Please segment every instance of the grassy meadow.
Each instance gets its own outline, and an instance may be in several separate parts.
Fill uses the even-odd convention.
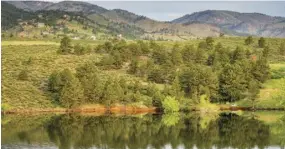
[[[26,41],[24,40],[17,39],[11,40],[2,41],[2,108],[10,109],[41,108],[54,108],[59,106],[51,101],[47,88],[47,83],[49,75],[54,71],[60,71],[67,68],[74,72],[75,72],[75,68],[89,61],[98,61],[105,55],[93,52],[83,55],[61,55],[57,53],[60,44],[58,40],[30,40]],[[280,92],[281,84],[283,82],[278,79],[270,79],[264,84],[259,94],[256,104],[257,107],[276,107],[280,106],[280,101],[273,98],[274,94]],[[233,37],[229,38],[223,37],[225,38],[215,38],[215,44],[220,42],[234,50],[237,45],[241,46],[246,49],[249,48],[252,50],[259,50],[257,43],[257,38],[254,38],[254,43],[250,47],[245,45],[244,42],[245,38],[239,37]],[[165,48],[170,48],[177,43],[181,46],[188,44],[192,44],[197,46],[201,39],[192,39],[194,40],[182,41],[157,41],[157,43],[165,46]],[[270,64],[271,70],[278,70],[280,69],[285,70],[285,63],[284,58],[277,57],[276,59],[270,59]],[[128,77],[131,79],[141,79],[139,78],[128,74],[126,68],[122,68],[117,70],[103,70],[103,73],[110,74],[116,76],[123,75]],[[103,43],[105,41],[89,41],[73,40],[73,44],[79,43],[83,45],[91,45],[92,49],[95,49],[96,45]],[[267,39],[271,49],[277,49],[283,39],[273,39]],[[18,79],[18,75],[23,70],[28,70],[28,81],[22,81]],[[245,99],[237,102],[237,105],[242,106],[251,106],[251,101]],[[164,85],[157,84],[161,89]],[[277,50],[272,50],[273,54]],[[126,41],[130,43],[134,41]]]

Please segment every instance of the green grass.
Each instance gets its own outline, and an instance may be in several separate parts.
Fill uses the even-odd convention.
[[[280,79],[270,79],[272,80],[268,80],[265,84],[264,82],[263,87],[260,91],[258,99],[255,102],[255,106],[258,107],[262,108],[279,107],[285,107],[281,105],[281,101],[279,99],[275,98],[274,99],[274,95],[278,94],[281,90],[281,83],[282,83]],[[245,99],[240,101],[239,102],[238,100],[237,105],[242,106],[252,106],[252,102],[249,100]]]
[[[31,107],[29,108],[55,107],[48,98],[44,90],[46,85],[48,76],[54,71],[64,70],[62,69],[68,68],[74,71],[77,66],[82,64],[90,60],[99,60],[100,56],[96,54],[85,55],[81,56],[71,55],[58,55],[56,52],[59,46],[53,45],[32,45],[34,46],[26,45],[15,45],[11,46],[2,46],[2,103],[6,103],[12,107],[23,108]],[[25,69],[28,71],[29,79],[28,81],[21,81],[17,79],[20,71]],[[24,63],[31,57],[33,63],[29,64]]]

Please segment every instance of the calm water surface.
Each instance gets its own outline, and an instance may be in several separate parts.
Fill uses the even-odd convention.
[[[187,149],[234,148],[242,149],[251,148],[285,148],[285,112],[259,112],[257,113],[228,113],[210,114],[192,113],[188,114],[182,113],[167,114],[161,115],[156,114],[136,115],[103,115],[87,114],[41,115],[8,115],[2,116],[2,128],[1,147],[4,149],[53,149],[57,148],[62,149],[87,149],[91,148],[114,149]]]

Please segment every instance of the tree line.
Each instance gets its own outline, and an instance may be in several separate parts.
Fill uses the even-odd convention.
[[[138,102],[150,106],[156,106],[161,107],[164,100],[174,98],[180,105],[186,105],[199,103],[200,97],[205,94],[208,100],[212,102],[232,102],[247,98],[253,101],[257,98],[261,84],[270,78],[269,58],[270,48],[263,37],[259,39],[262,46],[262,50],[252,50],[238,46],[234,49],[225,46],[221,43],[216,43],[214,38],[209,37],[202,41],[197,46],[189,44],[181,45],[177,43],[171,47],[151,41],[137,41],[127,42],[123,40],[116,40],[108,41],[93,48],[85,48],[87,52],[77,52],[84,51],[79,45],[72,46],[71,40],[67,37],[63,37],[58,53],[65,54],[81,54],[93,52],[99,53],[104,55],[102,59],[98,62],[90,62],[76,69],[75,75],[69,70],[64,70],[61,72],[54,72],[49,79],[49,89],[53,94],[54,99],[59,102],[68,107],[72,107],[81,103],[100,103],[108,105],[115,103],[127,103]],[[124,70],[131,75],[140,78],[135,81],[131,79],[123,77],[114,77],[104,74],[102,70],[109,70],[112,69],[120,69]],[[163,89],[158,89],[157,84],[163,84]],[[245,45],[248,41],[252,42],[249,36],[245,41]],[[69,104],[70,100],[73,104]]]

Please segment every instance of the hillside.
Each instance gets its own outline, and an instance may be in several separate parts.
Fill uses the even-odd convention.
[[[226,31],[226,30],[238,33],[249,34],[258,36],[279,37],[284,37],[285,30],[284,29],[285,25],[284,22],[285,18],[281,17],[274,17],[263,14],[257,13],[242,13],[230,11],[208,10],[207,11],[197,12],[192,14],[188,14],[180,18],[178,18],[172,21],[172,23],[190,24],[199,22],[200,23],[212,24],[219,27],[223,30]]]
[[[17,21],[18,19],[27,20],[35,17],[33,13],[28,12],[21,9],[19,9],[10,4],[3,2],[2,3],[1,8],[2,6],[1,13],[1,29],[2,31],[17,25],[18,24]]]
[[[38,5],[44,6],[46,7],[40,7],[36,9],[36,4],[32,5],[29,3],[18,1],[8,2],[18,8],[28,11],[33,11],[38,10],[35,12],[37,15],[42,13],[40,12],[57,11],[71,13],[75,13],[78,15],[85,17],[96,24],[101,26],[105,26],[106,30],[106,34],[116,35],[121,34],[125,37],[131,37],[153,39],[163,38],[168,39],[172,39],[176,38],[181,40],[181,36],[184,36],[186,38],[213,36],[218,36],[220,31],[217,27],[211,25],[205,24],[193,24],[189,25],[173,24],[166,22],[162,22],[150,19],[144,16],[137,15],[133,13],[120,9],[108,10],[99,6],[83,2],[75,2],[65,1],[57,3],[45,3],[43,4],[39,2]]]
[[[16,8],[26,10],[24,11],[29,11],[34,12],[40,10],[42,10],[49,6],[53,4],[54,3],[42,1],[4,1],[10,4],[15,6]]]
[[[91,24],[95,24],[103,27],[105,31],[104,34],[115,36],[121,34],[125,37],[130,38],[156,39],[171,40],[181,40],[200,37],[215,36],[219,36],[221,32],[227,35],[242,36],[250,35],[272,37],[285,37],[285,18],[279,17],[274,17],[257,13],[242,13],[230,11],[210,10],[188,14],[180,18],[178,18],[170,22],[164,22],[151,19],[147,17],[135,14],[126,10],[118,9],[109,10],[99,6],[85,2],[68,1],[64,1],[56,3],[31,1],[13,1],[8,3],[14,5],[16,8],[38,14],[42,11],[57,11],[76,14],[89,19]]]

